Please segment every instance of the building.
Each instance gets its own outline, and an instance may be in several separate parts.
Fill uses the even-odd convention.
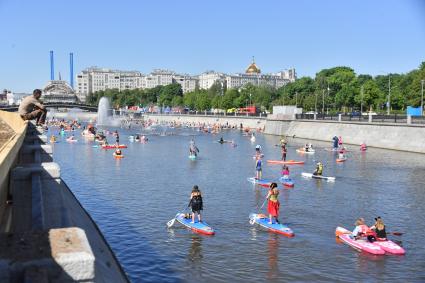
[[[145,77],[144,80],[142,88],[149,88],[147,89],[153,88],[157,86],[161,86],[166,85],[173,83],[173,77],[175,76],[175,72],[169,70],[155,69],[155,70]]]
[[[220,83],[224,84],[226,77],[227,76],[222,73],[220,73],[212,71],[206,71],[198,76],[199,82],[199,88],[202,89],[210,89],[213,84],[217,82]]]
[[[43,89],[43,100],[45,103],[52,102],[71,103],[75,103],[79,100],[71,87],[66,81],[60,80],[53,80],[48,82],[46,86]]]
[[[195,91],[195,90],[199,83],[199,79],[197,77],[193,77],[188,75],[174,75],[173,78],[173,83],[177,83],[181,85],[183,93],[185,93]]]
[[[84,102],[89,94],[93,93],[97,91],[109,89],[117,89],[120,91],[130,89],[143,88],[144,80],[144,76],[140,72],[134,71],[127,71],[115,70],[104,68],[91,67],[84,70],[77,75],[76,83],[76,89],[77,95],[80,100]]]
[[[243,86],[249,83],[257,86],[262,85],[266,85],[270,86],[274,88],[279,88],[290,82],[295,81],[296,77],[295,69],[287,70],[272,74],[261,74],[261,69],[256,65],[254,59],[244,73],[235,74],[226,76],[226,82],[227,88],[238,88]]]

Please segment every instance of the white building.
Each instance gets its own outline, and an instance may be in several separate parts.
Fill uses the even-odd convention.
[[[144,76],[140,72],[134,71],[125,71],[115,70],[104,68],[91,67],[84,70],[79,74],[77,75],[76,82],[76,92],[79,99],[84,102],[89,94],[93,93],[97,91],[109,89],[117,89],[120,91],[127,89],[134,89],[143,87],[144,80]]]
[[[210,89],[213,84],[217,82],[222,83],[224,83],[226,79],[226,75],[224,75],[224,74],[212,71],[208,71],[203,73],[198,76],[199,80],[199,88],[202,89]]]
[[[173,82],[180,84],[182,88],[183,93],[185,93],[195,91],[196,87],[198,86],[199,80],[197,77],[193,77],[188,75],[174,75],[173,78]]]
[[[254,61],[247,68],[245,73],[241,73],[232,75],[226,75],[226,84],[228,89],[233,88],[238,88],[245,85],[249,83],[257,86],[262,85],[268,85],[275,88],[279,88],[290,82],[295,81],[296,77],[295,69],[286,70],[273,74],[261,74],[261,70],[257,66]]]
[[[156,69],[144,78],[144,82],[142,88],[153,88],[157,86],[161,86],[166,85],[173,83],[173,77],[176,74],[172,71],[166,70]]]

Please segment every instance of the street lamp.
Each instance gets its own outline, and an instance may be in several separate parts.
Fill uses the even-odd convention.
[[[421,116],[423,116],[423,94],[424,84],[425,80],[421,80]]]
[[[324,114],[324,105],[325,99],[324,98],[325,92],[326,91],[322,90],[322,114]]]
[[[391,85],[390,74],[388,74],[388,80],[389,78],[388,85],[388,91],[387,106],[387,115],[391,114],[390,113],[390,107],[391,91]]]
[[[362,84],[361,89],[361,104],[360,117],[362,117],[363,113],[363,94],[364,88]]]
[[[315,92],[315,114],[317,114],[317,92]]]

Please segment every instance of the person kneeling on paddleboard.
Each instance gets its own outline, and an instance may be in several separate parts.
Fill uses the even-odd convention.
[[[384,223],[382,219],[378,216],[379,217],[375,218],[375,224],[369,228],[376,233],[376,237],[380,240],[387,240],[387,234],[386,232]]]
[[[281,173],[284,179],[289,179],[289,174],[290,174],[288,166],[284,165],[282,168],[282,172]]]
[[[376,241],[376,236],[375,232],[370,229],[365,223],[364,218],[360,218],[356,220],[355,225],[356,226],[352,233],[353,236],[355,240],[361,239],[363,237],[367,237],[368,242],[372,242]]]
[[[269,214],[269,224],[273,224],[273,216],[278,224],[279,222],[278,218],[279,214],[280,203],[278,199],[279,191],[277,187],[277,184],[273,182],[273,183],[270,184],[270,189],[267,195],[268,203],[267,209]]]
[[[316,168],[314,172],[313,171],[313,175],[317,176],[321,176],[323,172],[323,164],[320,162],[319,162],[316,164]]]
[[[201,192],[196,184],[194,186],[191,193],[190,200],[188,207],[191,207],[192,211],[192,219],[191,223],[195,223],[195,214],[199,215],[198,216],[198,221],[201,222],[201,215],[200,211],[203,210],[203,201],[201,193]]]

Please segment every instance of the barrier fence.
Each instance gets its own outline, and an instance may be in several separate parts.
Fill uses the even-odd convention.
[[[349,115],[339,114],[296,114],[296,119],[307,120],[313,120],[344,121],[360,122],[369,123],[385,123],[408,124],[425,125],[425,116],[410,116],[403,114],[379,115],[355,115],[347,114]]]

